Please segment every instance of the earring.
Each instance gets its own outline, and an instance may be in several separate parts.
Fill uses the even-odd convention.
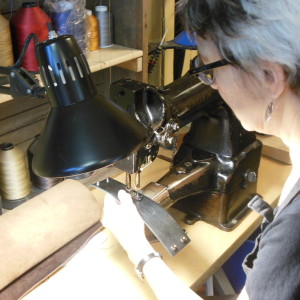
[[[273,99],[270,104],[268,106],[265,113],[265,121],[266,123],[270,121],[272,114],[274,106],[274,104]]]

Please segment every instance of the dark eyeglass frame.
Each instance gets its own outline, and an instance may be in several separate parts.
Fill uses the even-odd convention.
[[[216,68],[217,68],[231,64],[233,64],[232,63],[225,59],[221,59],[221,60],[197,67],[198,68],[191,69],[187,72],[191,75],[198,75],[196,74],[200,73],[212,70]],[[211,84],[214,82],[213,80]]]

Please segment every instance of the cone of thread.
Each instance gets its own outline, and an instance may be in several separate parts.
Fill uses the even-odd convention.
[[[12,46],[11,35],[9,24],[9,22],[5,17],[0,14],[0,66],[8,66],[13,65],[14,61],[13,56]]]
[[[51,23],[50,17],[38,6],[36,2],[23,2],[22,7],[18,9],[12,18],[10,23],[13,43],[13,50],[16,61],[21,53],[22,49],[29,34],[34,33],[37,35],[39,42],[45,41],[48,37],[48,32],[47,23]],[[36,55],[34,41],[32,40],[29,45],[27,49],[26,53],[22,62],[22,67],[29,71],[36,72],[39,70]]]
[[[87,13],[86,20],[86,30],[88,37],[88,49],[90,53],[99,49],[99,25],[97,17],[94,15],[93,15],[91,10],[87,10],[86,15]]]
[[[5,200],[16,200],[24,198],[29,195],[31,190],[30,185],[29,175],[26,164],[25,154],[19,149],[10,143],[0,144],[0,189],[1,197]]]

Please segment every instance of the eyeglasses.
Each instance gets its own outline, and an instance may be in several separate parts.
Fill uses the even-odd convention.
[[[202,64],[201,63],[199,56],[194,60],[194,66],[195,64],[196,68],[190,69],[188,72],[189,74],[194,76],[206,84],[209,85],[213,84],[215,80],[214,75],[213,69],[231,64],[230,62],[225,59],[220,60],[206,65]]]

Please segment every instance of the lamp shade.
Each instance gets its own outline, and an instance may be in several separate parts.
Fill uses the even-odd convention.
[[[144,126],[123,109],[97,93],[93,82],[88,64],[73,36],[59,36],[36,45],[37,56],[43,82],[52,107],[41,135],[33,158],[32,167],[34,173],[39,176],[48,177],[66,177],[92,171],[106,166],[128,156],[143,146],[148,141],[148,133]]]

